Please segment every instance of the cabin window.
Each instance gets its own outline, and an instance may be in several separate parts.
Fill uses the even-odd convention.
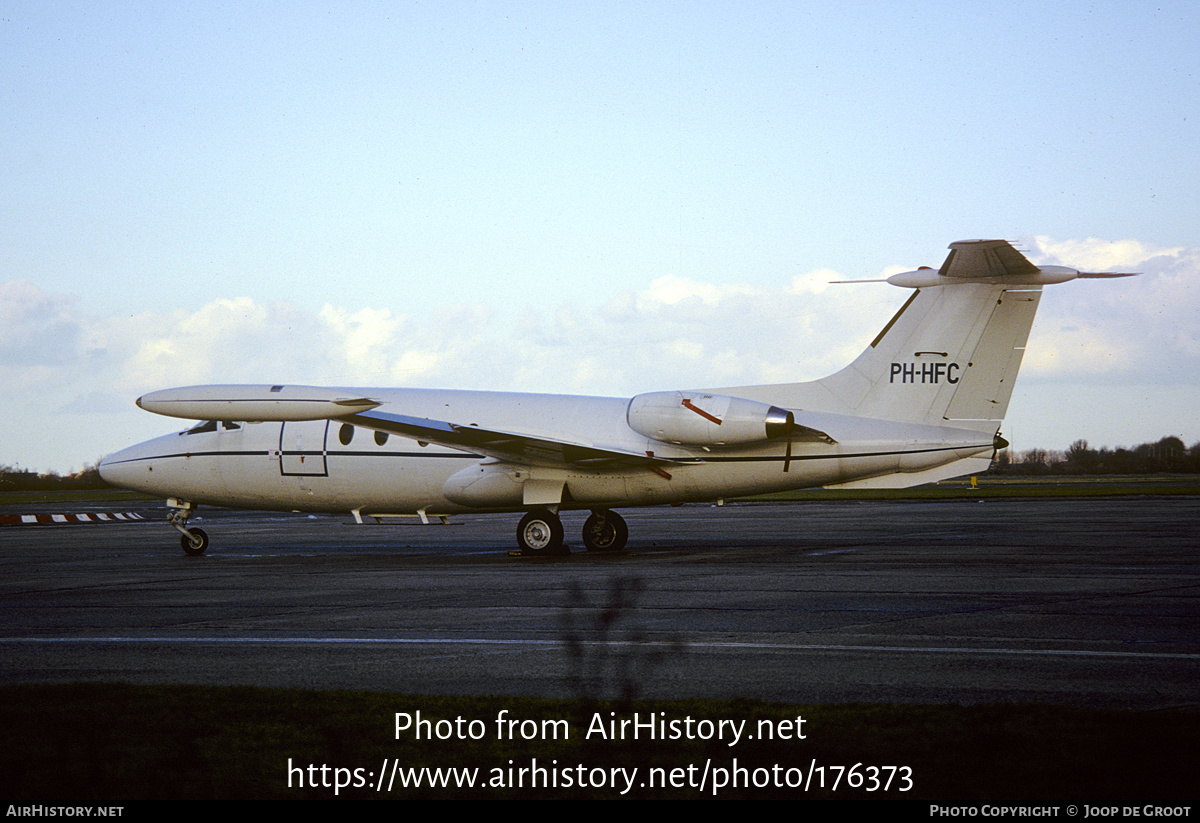
[[[380,431],[376,431],[374,435],[374,439],[377,445],[382,446],[386,444],[388,440],[389,434],[386,432]]]
[[[348,446],[352,441],[355,431],[355,427],[347,423],[343,423],[339,430],[339,441],[344,446]]]

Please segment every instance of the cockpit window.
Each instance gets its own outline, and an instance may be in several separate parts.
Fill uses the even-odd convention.
[[[210,420],[199,423],[182,433],[187,435],[201,433],[216,432],[219,425],[222,430],[229,431],[241,430],[242,424],[234,421],[220,421]]]

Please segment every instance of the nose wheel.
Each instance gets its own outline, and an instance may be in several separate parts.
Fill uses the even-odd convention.
[[[198,556],[203,554],[208,546],[209,540],[208,536],[205,531],[199,528],[192,528],[184,533],[181,538],[181,547],[186,554],[190,556]]]
[[[208,535],[202,528],[187,528],[187,521],[195,510],[196,504],[172,498],[166,502],[172,510],[168,515],[168,522],[181,533],[181,547],[188,556],[198,556],[203,554],[207,548],[209,543]]]

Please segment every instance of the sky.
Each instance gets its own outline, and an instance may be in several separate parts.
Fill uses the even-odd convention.
[[[516,390],[627,396],[644,391],[815,379],[842,367],[863,349],[909,294],[888,284],[828,285],[942,263],[950,241],[988,237],[1010,239],[1037,264],[1142,272],[1136,279],[1079,281],[1047,288],[1003,432],[1016,448],[1062,449],[1081,437],[1094,447],[1132,445],[1170,435],[1200,441],[1200,5],[1194,2],[926,3],[683,2],[81,3],[7,0],[0,10],[0,465],[63,473],[81,469],[120,447],[182,427],[134,407],[136,396],[169,386],[234,382]]]

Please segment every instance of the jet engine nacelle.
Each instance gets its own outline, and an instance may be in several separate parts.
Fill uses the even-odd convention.
[[[662,442],[692,446],[731,446],[758,442],[786,435],[794,421],[792,413],[778,407],[746,399],[703,392],[669,391],[640,394],[632,398],[627,408],[627,422],[632,429],[642,435]]]

